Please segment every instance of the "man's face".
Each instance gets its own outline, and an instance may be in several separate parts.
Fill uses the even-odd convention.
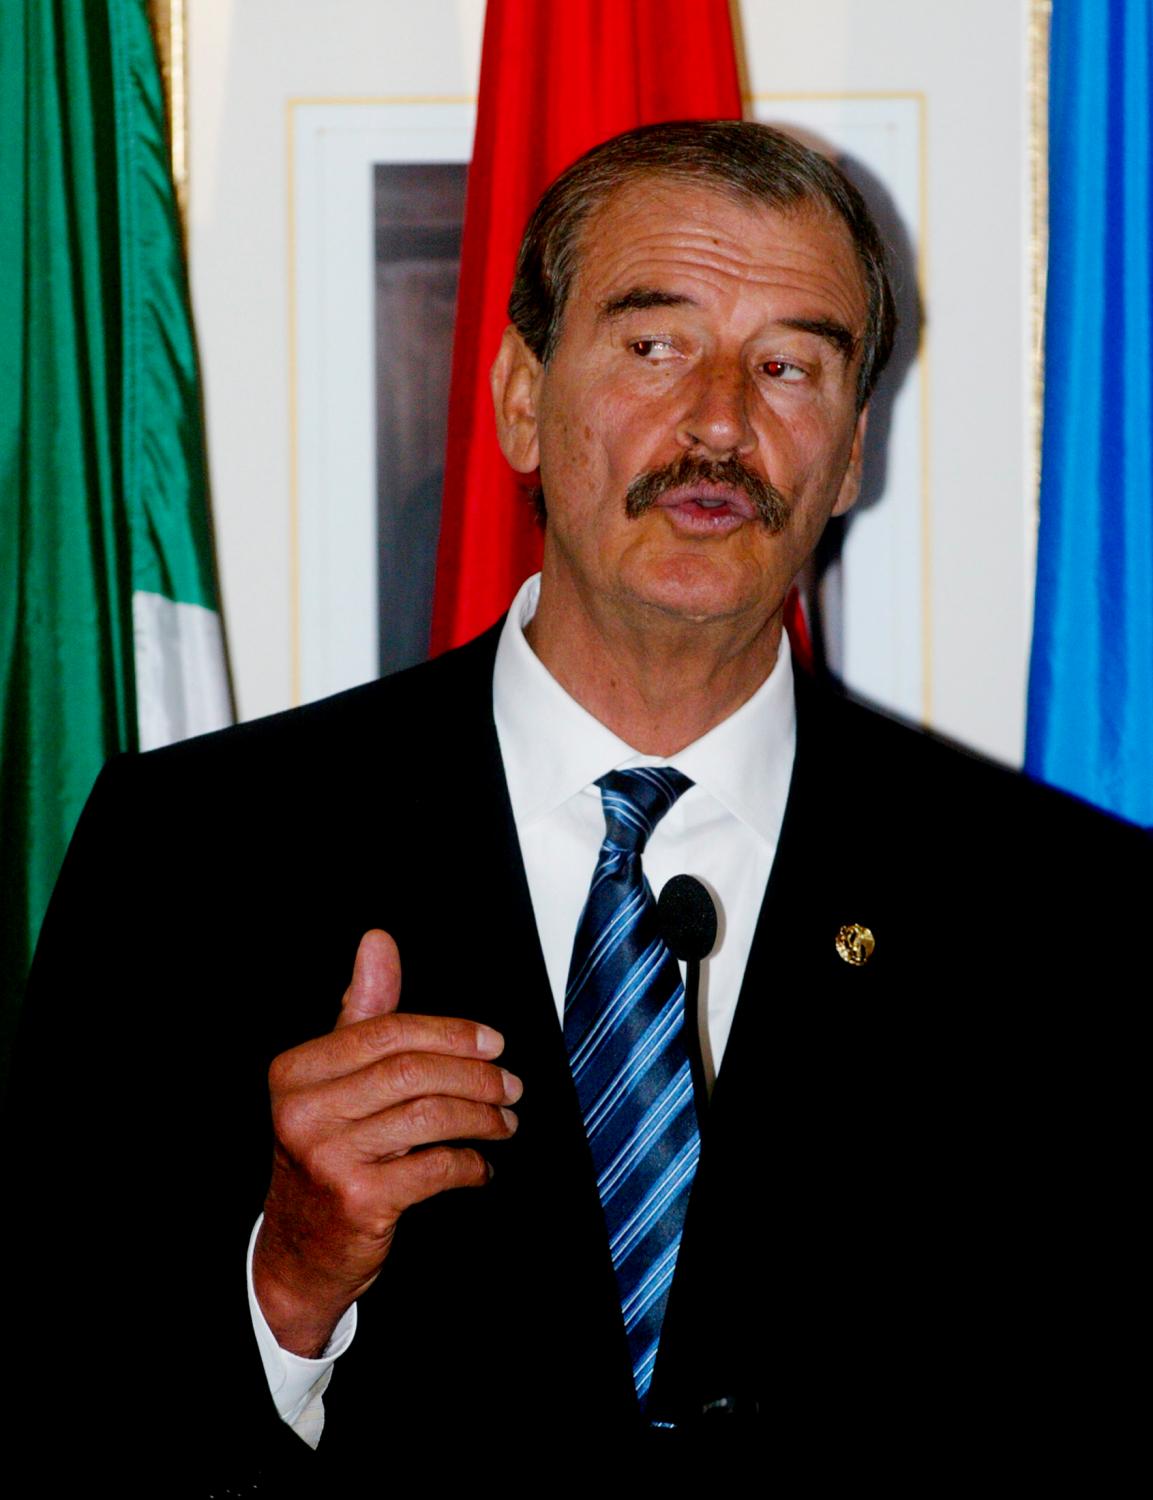
[[[862,274],[845,226],[818,208],[783,214],[734,201],[711,190],[656,179],[627,187],[612,197],[583,230],[577,271],[554,356],[545,368],[524,351],[519,422],[502,432],[506,454],[522,472],[538,466],[548,507],[543,588],[566,591],[586,609],[644,619],[661,615],[699,621],[731,619],[757,626],[776,613],[829,516],[849,508],[857,494],[864,423],[855,410],[856,377],[867,306]]]

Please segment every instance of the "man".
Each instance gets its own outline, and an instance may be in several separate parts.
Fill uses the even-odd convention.
[[[879,239],[857,194],[827,162],[762,126],[722,123],[649,127],[599,147],[552,186],[528,229],[493,383],[500,442],[515,469],[539,476],[547,519],[541,580],[520,593],[502,630],[415,671],[292,714],[108,769],[71,852],[38,957],[23,1122],[23,1295],[33,1306],[22,1389],[42,1405],[62,1348],[85,1361],[78,1426],[133,1474],[198,1453],[216,1487],[431,1477],[448,1465],[505,1484],[530,1450],[596,1474],[752,1441],[777,1474],[917,1473],[1096,1455],[1119,1411],[1107,1356],[1124,1313],[1128,1147],[1124,1005],[1088,989],[1134,918],[1140,835],[794,680],[780,623],[786,592],[828,520],[856,499],[869,395],[892,342],[892,307]],[[714,888],[722,924],[698,1038],[711,1100],[682,1090],[693,1037],[680,1023],[679,977],[643,890],[684,868]],[[639,1094],[601,1129],[606,1097],[625,1075]],[[630,911],[644,941],[612,943]]]

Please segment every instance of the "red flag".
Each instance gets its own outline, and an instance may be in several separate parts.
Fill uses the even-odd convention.
[[[519,477],[510,470],[497,444],[487,375],[508,320],[506,306],[521,235],[540,194],[560,171],[593,145],[633,126],[669,119],[741,117],[740,90],[727,0],[488,0],[475,143],[469,175],[456,322],[444,490],[432,632],[433,653],[473,638],[501,615],[521,582],[540,565],[541,540]]]

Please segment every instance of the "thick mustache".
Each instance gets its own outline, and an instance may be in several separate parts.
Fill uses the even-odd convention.
[[[641,474],[630,483],[626,492],[625,507],[627,518],[636,519],[657,504],[661,498],[672,490],[695,484],[719,485],[739,490],[748,497],[762,523],[772,532],[779,532],[787,523],[790,512],[789,502],[777,488],[734,456],[724,460],[708,460],[686,453],[666,466]]]

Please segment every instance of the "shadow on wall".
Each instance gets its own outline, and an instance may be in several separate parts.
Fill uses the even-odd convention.
[[[887,460],[895,400],[917,357],[926,320],[918,284],[916,253],[910,233],[887,187],[870,169],[853,156],[838,152],[825,138],[786,122],[773,122],[781,130],[835,162],[863,196],[889,250],[891,276],[897,312],[897,331],[893,352],[870,401],[861,490],[857,504],[846,516],[832,518],[801,583],[811,604],[811,626],[817,663],[837,677],[844,658],[841,598],[841,562],[845,541],[855,516],[880,503],[887,489]]]

